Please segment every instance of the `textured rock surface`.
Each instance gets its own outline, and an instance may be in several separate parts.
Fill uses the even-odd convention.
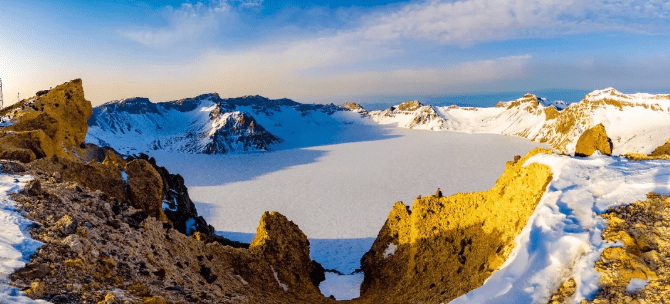
[[[124,182],[121,174],[118,168],[94,162],[83,163],[82,161],[74,159],[63,158],[56,156],[47,158],[43,158],[28,164],[28,167],[47,173],[55,178],[59,177],[58,179],[76,182],[81,186],[95,190],[99,190],[111,197],[122,199],[124,198]]]
[[[213,241],[226,245],[238,248],[248,248],[248,244],[232,241],[215,234],[215,230],[213,226],[209,225],[203,217],[198,215],[198,212],[188,193],[188,189],[185,185],[183,177],[178,174],[170,174],[166,168],[157,165],[155,159],[145,154],[141,154],[136,157],[128,157],[128,161],[139,159],[147,161],[160,175],[163,183],[163,196],[162,200],[165,214],[176,230],[188,235],[198,232],[200,238],[208,242]],[[125,165],[125,161],[110,151],[108,156],[103,163],[110,162],[117,162]],[[190,220],[190,225],[186,225]],[[187,231],[188,227],[192,231]]]
[[[607,135],[605,128],[603,124],[599,124],[585,131],[579,138],[576,145],[575,151],[575,155],[584,157],[586,156],[590,156],[597,151],[604,155],[611,155],[613,145],[611,139]]]
[[[650,155],[650,156],[657,157],[670,156],[670,138],[666,143],[656,148]]]
[[[607,221],[608,226],[602,233],[603,239],[608,242],[618,242],[624,245],[606,248],[601,256],[600,260],[596,262],[596,268],[602,275],[600,282],[601,290],[597,292],[594,300],[587,303],[670,303],[670,289],[667,284],[670,279],[670,224],[670,197],[649,193],[647,200],[615,208],[602,215]],[[629,290],[629,285],[633,278],[646,283],[642,288],[635,290]]]
[[[318,284],[326,278],[322,267],[320,274],[315,272],[318,268],[310,258],[309,241],[296,224],[277,212],[265,212],[262,217],[255,237],[249,247],[250,252],[259,256],[268,263],[275,273],[278,285],[288,292],[316,295],[321,294],[317,288]],[[315,283],[313,278],[317,278]]]
[[[26,291],[29,296],[57,303],[297,303],[335,303],[316,292],[308,294],[295,291],[285,291],[278,283],[276,278],[288,274],[278,268],[276,274],[268,261],[284,261],[296,252],[308,253],[310,249],[297,247],[305,243],[291,243],[277,251],[264,250],[262,255],[245,250],[202,240],[199,233],[189,236],[169,227],[130,205],[111,199],[101,191],[91,191],[71,181],[59,181],[48,174],[29,169],[24,172],[34,176],[41,182],[40,194],[33,195],[25,191],[15,195],[15,199],[26,217],[38,223],[30,232],[33,238],[44,243],[26,266],[12,275],[12,284]],[[2,168],[10,168],[9,163],[4,162]],[[268,231],[268,235],[274,236],[276,232]],[[264,246],[273,244],[269,239]],[[290,242],[298,239],[286,238]]]
[[[544,193],[552,175],[549,167],[537,164],[522,166],[527,158],[538,153],[552,153],[546,150],[536,149],[517,162],[508,162],[508,167],[492,189],[482,192],[460,193],[447,197],[426,196],[415,201],[411,210],[400,202],[396,203],[372,247],[362,259],[362,266],[365,276],[361,289],[361,303],[440,303],[447,302],[481,285],[506,260],[514,245],[513,239],[523,228]]]
[[[167,217],[163,211],[162,205],[163,199],[163,181],[160,175],[148,161],[140,159],[136,159],[126,164],[125,171],[128,176],[126,195],[127,200],[136,208],[144,210],[147,214],[156,218],[163,222],[167,222]]]
[[[5,136],[0,137],[0,158],[19,160],[25,163],[45,156],[50,157],[55,155],[66,158],[77,158],[80,153],[88,127],[87,121],[93,111],[90,102],[85,99],[81,80],[77,79],[55,87],[47,93],[24,100],[0,111],[0,116],[6,117],[11,121],[11,125],[5,127],[0,130]]]

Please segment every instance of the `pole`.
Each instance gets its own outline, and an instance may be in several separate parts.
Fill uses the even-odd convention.
[[[2,89],[2,81],[0,77],[0,110],[4,105]]]

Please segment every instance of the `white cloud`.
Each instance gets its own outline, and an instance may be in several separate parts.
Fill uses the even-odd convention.
[[[594,1],[572,0],[511,0],[501,1],[479,0],[467,0],[463,1],[429,1],[407,5],[394,12],[373,18],[363,27],[357,30],[365,39],[386,40],[410,39],[429,40],[444,44],[453,44],[466,45],[479,42],[525,38],[549,37],[581,33],[617,31],[653,32],[659,30],[667,31],[667,24],[670,5],[668,1],[652,0],[598,0]]]
[[[217,31],[222,20],[233,17],[235,7],[250,8],[256,8],[262,6],[262,0],[213,0],[208,3],[198,2],[194,4],[187,2],[176,8],[169,6],[163,9],[161,13],[168,25],[157,29],[130,30],[123,34],[130,39],[146,45],[169,44],[176,43],[188,39],[197,38],[213,31]]]

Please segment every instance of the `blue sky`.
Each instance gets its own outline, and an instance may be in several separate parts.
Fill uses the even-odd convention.
[[[0,76],[7,102],[15,102],[17,91],[25,96],[74,78],[83,78],[86,97],[96,105],[110,100],[133,96],[146,96],[155,101],[172,100],[215,91],[225,97],[258,94],[274,98],[287,97],[303,102],[333,102],[356,101],[393,103],[409,96],[436,96],[564,89],[588,91],[613,86],[625,92],[666,92],[670,86],[670,1],[612,0],[578,1],[574,0],[348,1],[273,1],[269,0],[165,1],[4,1],[0,7]]]

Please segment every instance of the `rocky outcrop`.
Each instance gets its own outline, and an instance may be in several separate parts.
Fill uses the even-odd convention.
[[[47,92],[22,101],[0,111],[0,117],[10,122],[0,130],[3,135],[0,139],[0,158],[29,162],[42,157],[50,157],[55,155],[64,158],[78,158],[88,127],[87,120],[92,112],[91,104],[84,97],[82,82],[79,78],[55,87]]]
[[[280,142],[281,140],[270,133],[262,126],[250,115],[246,113],[237,112],[215,115],[211,114],[212,128],[207,134],[210,139],[203,147],[196,145],[185,150],[190,152],[210,154],[222,154],[227,152],[256,151],[267,151],[270,145]]]
[[[277,227],[263,226],[278,231],[266,231],[271,237],[260,247],[262,254],[202,240],[198,232],[189,237],[128,204],[112,200],[104,193],[83,188],[70,181],[59,181],[46,174],[29,168],[24,172],[35,176],[41,183],[40,191],[36,194],[34,184],[13,197],[26,217],[38,223],[31,231],[31,237],[45,243],[32,257],[25,267],[11,275],[11,284],[25,291],[29,297],[57,303],[253,303],[265,304],[294,303],[304,304],[335,303],[317,293],[303,294],[304,289],[285,291],[276,278],[290,283],[286,269],[279,269],[267,261],[287,261],[289,257],[302,257],[298,261],[305,261],[303,254],[309,252],[304,243],[283,243],[300,241],[299,230],[280,243],[284,246],[274,251],[269,249],[281,235],[287,226]],[[300,281],[291,287],[299,288],[305,281]],[[291,265],[292,269],[300,269],[299,265]],[[11,167],[6,162],[2,167]]]
[[[597,151],[604,155],[611,155],[613,145],[611,139],[607,135],[605,128],[603,124],[599,124],[585,131],[579,138],[576,145],[575,151],[575,155],[578,156],[585,157],[590,156]]]
[[[607,227],[602,233],[603,239],[608,242],[617,242],[623,246],[613,246],[604,250],[599,261],[594,266],[602,275],[599,284],[601,288],[595,295],[594,299],[583,303],[667,303],[670,299],[670,290],[667,286],[667,282],[670,277],[670,268],[666,258],[670,252],[670,229],[670,225],[667,220],[670,215],[670,198],[666,196],[650,193],[646,200],[614,208],[602,215],[607,222]]]
[[[650,155],[650,156],[655,157],[669,156],[670,158],[670,138],[666,143],[656,148]]]
[[[162,222],[166,222],[167,218],[163,210],[162,204],[163,200],[163,180],[157,171],[147,161],[140,159],[136,159],[127,163],[125,169],[127,176],[126,198],[135,208],[144,210],[148,215],[158,219]]]
[[[161,176],[163,193],[162,194],[163,211],[174,228],[181,233],[188,235],[198,234],[198,238],[206,242],[217,242],[223,245],[239,248],[248,248],[248,244],[229,240],[216,234],[213,226],[209,225],[203,217],[199,216],[195,205],[190,198],[185,182],[182,176],[178,174],[170,174],[166,168],[157,165],[155,159],[145,154],[141,154],[137,156],[128,157],[127,161],[142,160],[147,161],[156,171]],[[111,152],[103,163],[117,156]],[[125,161],[121,159],[116,161]]]
[[[83,187],[101,191],[112,198],[123,200],[125,196],[124,191],[124,187],[125,183],[118,168],[93,161],[86,163],[76,159],[63,158],[56,156],[40,159],[26,165],[30,168],[48,174],[58,181],[66,180],[67,181],[75,182]]]
[[[316,295],[321,294],[317,288],[320,282],[325,279],[324,269],[310,258],[310,245],[308,239],[296,224],[277,212],[265,212],[262,217],[255,237],[249,247],[251,253],[260,256],[262,260],[266,261],[273,271],[278,285],[282,287],[286,292],[290,292],[308,295]]]
[[[508,162],[507,168],[494,187],[488,191],[471,193],[460,193],[446,197],[428,196],[415,200],[411,210],[399,201],[393,208],[372,247],[361,260],[365,277],[361,289],[361,303],[444,303],[482,285],[489,276],[504,263],[514,246],[514,238],[523,229],[545,191],[552,176],[550,168],[539,164],[523,165],[529,157],[538,153],[552,153],[546,150],[536,149],[518,161]]]

